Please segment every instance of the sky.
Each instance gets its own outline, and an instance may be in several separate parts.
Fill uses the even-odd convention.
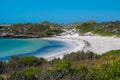
[[[77,22],[81,22],[89,20],[94,20],[98,22],[111,21],[116,21],[120,20],[120,0],[0,0],[0,23],[24,23],[28,22],[37,23],[45,21],[53,22],[58,23],[66,23]]]

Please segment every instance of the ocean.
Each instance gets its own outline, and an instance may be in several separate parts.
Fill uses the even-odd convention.
[[[58,41],[51,40],[35,39],[0,39],[0,60],[8,60],[13,56],[40,56],[38,57],[45,55],[49,55],[54,52],[55,53],[56,51],[56,53],[64,50],[68,48],[68,46],[64,44],[66,44],[66,43]]]

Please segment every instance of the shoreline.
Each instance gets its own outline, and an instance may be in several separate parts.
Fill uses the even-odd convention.
[[[69,44],[70,48],[68,49],[57,53],[53,53],[49,55],[45,55],[41,57],[43,57],[48,60],[51,60],[55,58],[59,58],[62,59],[65,54],[69,54],[73,52],[82,51],[83,51],[87,50],[85,48],[87,47],[85,46],[89,46],[85,44],[87,43],[83,40],[79,39],[73,39],[59,36],[58,36],[56,37],[52,38],[54,37],[50,38],[43,38],[41,39],[49,40],[53,40],[62,42],[67,43],[68,46]],[[39,57],[40,57],[40,56],[36,56]],[[71,49],[71,47],[72,47],[72,48]],[[85,49],[85,50],[84,50],[84,49]]]
[[[62,51],[58,52],[59,51],[55,52],[57,51],[54,52],[54,51],[48,54],[44,54],[40,55],[39,54],[34,56],[38,57],[42,57],[48,60],[55,59],[53,58],[58,58],[62,59],[65,54],[69,54],[73,52],[82,51],[91,51],[97,54],[101,54],[100,55],[106,52],[111,50],[115,50],[120,49],[120,38],[113,37],[99,36],[82,36],[74,35],[70,36],[70,35],[68,36],[59,36],[53,37],[37,38],[23,38],[26,39],[31,39],[29,40],[33,39],[37,39],[40,40],[38,39],[46,40],[50,40],[57,41],[65,43],[65,45],[69,46],[68,48]],[[14,38],[17,39],[22,39],[20,38]]]
[[[70,49],[57,53],[53,53],[49,55],[43,56],[48,60],[52,60],[50,59],[58,58],[62,59],[65,54],[70,54],[71,52],[84,51],[91,51],[97,54],[101,54],[100,55],[106,52],[111,50],[115,50],[120,49],[120,38],[109,37],[97,36],[55,36],[57,37],[47,38],[41,38],[44,39],[53,40],[65,42],[70,44],[70,46],[73,46],[74,44],[74,48]]]
[[[83,49],[84,45],[84,43],[85,42],[81,41],[78,43],[75,42],[77,41],[69,39],[60,37],[55,37],[57,38],[43,38],[41,39],[49,40],[53,40],[62,42],[67,43],[65,44],[69,46],[69,49],[59,52],[55,53],[51,53],[49,56],[48,54],[41,56],[47,59],[48,60],[55,59],[53,58],[58,58],[62,59],[65,54],[70,54],[72,52],[76,52]],[[38,55],[38,57],[39,57],[39,56]]]

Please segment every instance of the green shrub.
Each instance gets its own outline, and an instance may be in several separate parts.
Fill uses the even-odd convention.
[[[27,68],[22,71],[22,72],[28,76],[33,80],[36,80],[35,75],[40,72],[41,72],[41,71],[40,67],[29,67],[31,68]]]
[[[21,72],[16,72],[10,76],[9,80],[34,80],[32,79],[28,76],[25,74]]]
[[[71,63],[70,62],[65,60],[63,60],[59,61],[56,65],[55,63],[55,69],[60,70],[66,71],[67,70],[71,67]]]
[[[5,80],[5,78],[1,76],[0,75],[0,80]]]
[[[104,57],[107,56],[120,56],[120,50],[112,50],[105,53],[101,55]]]
[[[94,66],[93,67],[91,72],[90,73],[89,77],[90,77],[94,75],[96,75],[93,77],[98,79],[96,80],[119,80],[120,78],[120,57],[119,57],[114,60],[109,61],[109,62],[98,64]]]

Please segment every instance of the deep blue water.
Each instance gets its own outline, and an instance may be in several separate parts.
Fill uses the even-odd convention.
[[[67,44],[62,42],[50,40],[34,39],[0,39],[0,60],[7,60],[11,58],[13,56],[36,56],[40,55],[38,56],[47,55],[45,54],[50,55],[50,53],[54,52],[58,52],[62,50],[64,50],[69,46],[64,45]]]

